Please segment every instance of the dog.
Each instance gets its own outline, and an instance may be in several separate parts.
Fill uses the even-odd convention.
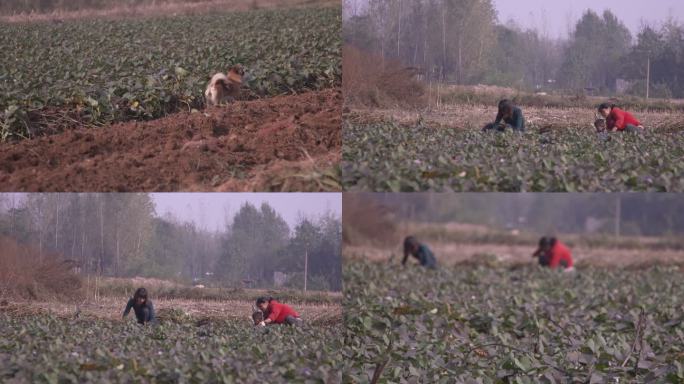
[[[232,102],[239,96],[244,74],[243,66],[237,65],[230,68],[227,74],[217,73],[213,75],[205,91],[205,98],[207,106],[214,106],[226,102]]]

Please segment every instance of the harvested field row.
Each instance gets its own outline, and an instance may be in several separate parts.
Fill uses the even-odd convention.
[[[535,243],[528,246],[514,245],[451,243],[429,242],[431,248],[434,252],[439,262],[448,266],[464,264],[502,266],[536,265],[537,261],[531,257],[536,248]],[[684,269],[684,250],[668,250],[654,251],[580,247],[572,247],[573,258],[579,267],[598,267],[641,268],[656,265],[669,265],[680,266]],[[396,264],[400,263],[402,255],[400,247],[386,248],[363,246],[345,246],[343,254],[346,258],[354,259],[358,258],[387,263]]]

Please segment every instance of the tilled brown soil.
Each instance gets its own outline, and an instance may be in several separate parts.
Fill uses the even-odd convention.
[[[284,190],[299,191],[341,190],[336,170],[340,159],[342,94],[338,88],[292,96],[280,96],[268,99],[238,102],[197,112],[183,112],[152,121],[123,123],[97,129],[78,129],[30,140],[0,144],[0,191],[280,191]]]

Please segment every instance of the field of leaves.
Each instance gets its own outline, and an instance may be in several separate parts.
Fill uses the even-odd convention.
[[[653,127],[641,135],[623,134],[598,135],[586,127],[575,126],[540,130],[540,125],[531,125],[525,134],[482,132],[473,126],[468,129],[441,126],[419,119],[409,124],[404,124],[392,119],[362,122],[346,119],[343,128],[343,183],[345,190],[398,191],[488,191],[533,192],[552,191],[556,192],[593,191],[684,191],[684,132],[680,128]]]
[[[680,294],[684,288],[681,270],[674,267],[662,267],[637,271],[598,269],[588,269],[569,274],[535,268],[510,270],[502,269],[458,267],[434,271],[361,261],[345,262],[345,320],[347,327],[344,381],[351,383],[369,383],[375,375],[378,383],[448,383],[459,382],[492,383],[510,382],[519,383],[602,383],[647,382],[684,383],[684,307]]]
[[[204,107],[203,91],[210,76],[217,71],[226,71],[229,66],[239,63],[245,65],[248,75],[246,84],[250,89],[249,97],[289,94],[338,86],[341,82],[340,26],[341,14],[339,7],[267,10],[233,13],[148,19],[116,20],[89,20],[58,23],[0,24],[0,50],[6,53],[0,56],[0,139],[22,138],[47,131],[59,131],[67,127],[93,126],[128,120],[157,118],[176,111]]]
[[[230,383],[259,382],[282,383],[340,383],[340,359],[339,352],[342,336],[339,327],[319,327],[308,325],[302,327],[276,326],[264,328],[252,328],[246,321],[222,320],[199,322],[187,319],[176,321],[167,320],[156,326],[139,326],[132,321],[124,322],[105,320],[61,318],[49,315],[17,316],[12,317],[2,313],[0,319],[0,381],[47,383],[87,382]]]

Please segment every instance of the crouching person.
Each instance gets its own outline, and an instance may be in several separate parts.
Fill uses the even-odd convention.
[[[407,260],[410,255],[419,260],[420,265],[434,270],[437,266],[436,258],[430,249],[424,244],[419,243],[416,238],[412,236],[405,237],[403,248],[404,246],[404,256],[402,261],[402,265],[406,265]]]
[[[605,120],[605,127],[608,131],[615,132],[624,132],[639,133],[644,131],[644,127],[639,120],[635,118],[632,114],[619,108],[612,104],[604,103],[598,106],[598,112]]]
[[[133,309],[138,323],[143,324],[154,322],[155,318],[153,304],[148,298],[148,295],[146,289],[141,287],[136,290],[132,298],[128,301],[123,314],[124,319],[129,313],[131,309]]]
[[[484,131],[495,130],[502,132],[508,129],[518,132],[525,132],[525,123],[522,111],[519,107],[515,106],[510,100],[504,99],[498,103],[498,113],[494,123],[487,124],[483,129]]]
[[[278,324],[301,325],[302,321],[297,312],[289,306],[281,303],[270,297],[259,297],[256,302],[256,307],[263,312],[265,319],[258,324],[258,326],[264,326],[268,324]]]
[[[567,272],[574,271],[574,262],[569,248],[554,237],[542,237],[539,241],[538,249],[533,253],[533,257],[538,258],[538,261],[541,266],[548,267],[553,269],[560,268]]]

